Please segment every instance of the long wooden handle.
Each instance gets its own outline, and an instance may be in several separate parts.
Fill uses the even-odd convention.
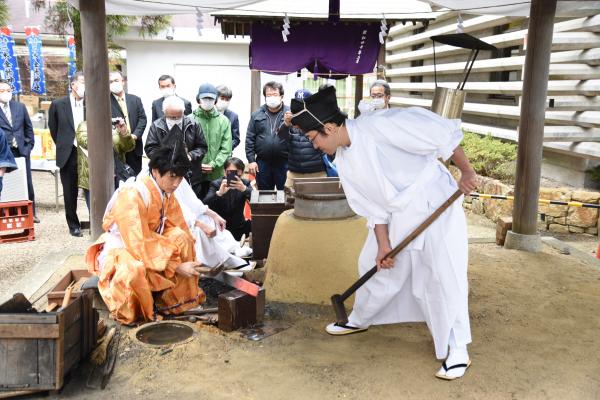
[[[69,303],[72,293],[74,286],[74,282],[72,282],[65,290],[65,292],[63,300],[61,307],[61,309],[64,309]]]
[[[423,222],[399,244],[387,254],[384,258],[393,258],[428,227],[457,199],[463,194],[460,190],[458,190],[451,196],[439,207]],[[362,276],[349,288],[345,292],[341,294],[342,301],[346,300],[350,296],[377,272],[377,266],[375,266]]]

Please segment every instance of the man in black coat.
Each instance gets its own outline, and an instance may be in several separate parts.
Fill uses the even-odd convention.
[[[123,118],[128,126],[128,131],[132,136],[136,142],[135,148],[133,151],[126,153],[126,162],[138,175],[141,170],[143,150],[142,138],[147,122],[147,118],[140,98],[134,95],[125,93],[124,88],[124,79],[121,71],[114,71],[109,74],[111,107],[113,118]]]
[[[144,149],[149,159],[159,149],[164,146],[174,146],[177,139],[176,135],[183,135],[186,150],[191,163],[191,169],[188,178],[192,186],[199,184],[202,179],[202,161],[208,149],[206,141],[200,125],[195,123],[193,119],[184,115],[184,100],[176,96],[171,96],[166,98],[163,104],[164,111],[162,117],[154,121],[149,130]],[[172,129],[176,127],[177,125],[178,129]]]
[[[288,146],[286,141],[280,138],[277,134],[284,121],[284,115],[290,108],[283,104],[284,87],[279,83],[272,81],[265,84],[263,88],[263,94],[265,98],[265,104],[252,114],[247,129],[245,146],[246,156],[249,163],[248,168],[250,173],[256,175],[256,181],[259,190],[272,190],[275,186],[279,190],[283,190],[286,177],[288,162]]]
[[[0,128],[6,135],[9,145],[14,157],[21,157],[25,158],[28,193],[29,200],[33,201],[34,222],[39,223],[39,220],[36,215],[35,198],[32,179],[30,153],[34,146],[35,137],[32,124],[25,105],[24,104],[12,99],[12,88],[10,82],[0,78]]]
[[[177,96],[175,92],[176,88],[175,81],[173,77],[169,75],[163,75],[158,78],[158,83],[159,89],[162,95],[163,96],[153,101],[152,106],[152,117],[151,122],[155,121],[159,118],[163,117],[163,102],[165,98],[173,95]],[[184,102],[185,109],[184,110],[184,115],[188,115],[192,113],[192,107],[191,102],[183,98],[181,98]]]
[[[82,237],[77,211],[78,176],[77,171],[77,153],[75,135],[76,127],[85,120],[84,101],[85,81],[82,72],[77,72],[72,77],[70,83],[71,93],[67,96],[54,100],[50,105],[48,125],[52,138],[56,146],[56,164],[60,171],[60,176],[62,184],[66,218],[71,236]]]
[[[232,142],[232,152],[240,143],[239,121],[238,114],[229,109],[229,105],[232,97],[232,92],[230,88],[224,85],[220,85],[216,87],[218,94],[216,105],[215,105],[219,112],[220,112],[229,119],[231,124]]]
[[[236,240],[240,240],[243,234],[248,235],[251,231],[251,222],[245,219],[244,212],[245,203],[250,200],[252,189],[249,181],[242,178],[245,166],[243,162],[237,158],[233,157],[226,160],[224,165],[225,171],[225,177],[214,180],[210,183],[209,191],[203,202],[219,215],[226,220],[226,226]],[[231,174],[230,180],[226,177]]]

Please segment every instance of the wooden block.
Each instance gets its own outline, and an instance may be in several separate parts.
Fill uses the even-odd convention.
[[[499,246],[503,246],[505,241],[506,236],[508,231],[512,229],[512,217],[503,217],[498,219],[496,230],[496,242]]]
[[[265,294],[264,289],[261,289],[258,296],[256,298],[241,291],[235,290],[219,295],[218,303],[219,329],[228,332],[241,328],[252,326],[262,322],[264,318]]]

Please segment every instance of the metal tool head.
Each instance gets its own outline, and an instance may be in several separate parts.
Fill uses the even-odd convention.
[[[339,324],[344,325],[348,323],[348,319],[346,309],[345,309],[342,297],[340,294],[335,294],[331,297],[331,301],[336,317],[336,322]]]

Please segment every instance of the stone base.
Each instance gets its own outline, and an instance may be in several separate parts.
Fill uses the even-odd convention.
[[[541,238],[539,234],[531,235],[518,234],[512,231],[508,231],[506,237],[504,245],[505,248],[510,249],[521,250],[531,252],[539,252],[541,249]]]

